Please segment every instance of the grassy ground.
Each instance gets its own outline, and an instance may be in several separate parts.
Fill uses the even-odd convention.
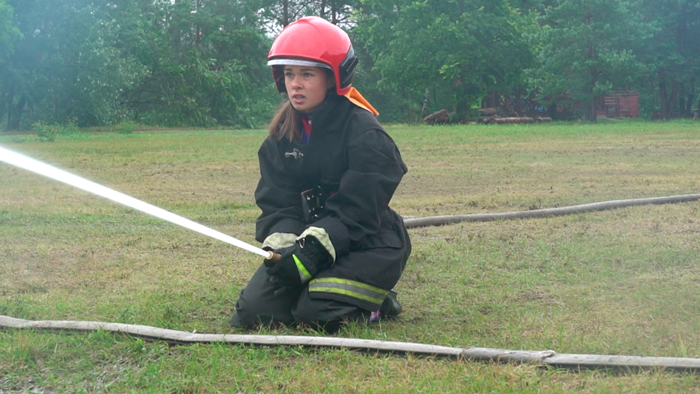
[[[461,224],[410,230],[415,252],[397,289],[405,311],[399,320],[372,326],[350,325],[337,336],[446,345],[536,350],[553,349],[560,353],[617,354],[647,356],[700,357],[700,340],[698,244],[700,202],[641,207],[544,219]],[[90,320],[142,324],[193,332],[244,333],[227,327],[237,294],[260,262],[254,255],[26,171],[0,164],[0,314],[27,319]],[[340,350],[292,348],[257,348],[217,345],[173,346],[105,333],[79,334],[0,330],[0,392],[164,392],[181,393],[242,392],[372,392],[611,393],[619,392],[668,393],[699,391],[700,380],[692,374],[653,372],[568,371],[525,365],[496,365],[435,359],[366,354]],[[700,149],[700,123],[623,123],[611,124],[565,124],[431,127],[388,126],[410,168],[391,205],[405,217],[515,211],[621,199],[700,193],[697,154]],[[59,136],[55,143],[40,143],[28,135],[0,136],[0,144],[250,242],[258,212],[252,196],[258,175],[256,153],[264,131],[199,131],[191,132]],[[320,333],[261,329],[262,333],[316,335]]]

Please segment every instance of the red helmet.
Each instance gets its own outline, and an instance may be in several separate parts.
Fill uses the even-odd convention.
[[[286,92],[284,81],[283,68],[278,66],[291,65],[312,66],[331,69],[335,79],[336,92],[340,95],[346,94],[351,89],[355,68],[358,62],[348,35],[343,30],[322,18],[312,16],[300,19],[286,26],[274,41],[268,56],[268,65],[272,67],[273,75],[279,92]]]

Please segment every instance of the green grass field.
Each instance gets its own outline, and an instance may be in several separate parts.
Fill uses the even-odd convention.
[[[523,350],[551,349],[561,353],[609,354],[700,358],[700,242],[700,202],[667,205],[653,205],[542,219],[459,224],[410,230],[414,251],[397,290],[405,311],[398,320],[369,326],[352,324],[335,335],[342,337],[412,342],[459,347],[475,346]],[[248,333],[227,327],[238,294],[261,261],[255,255],[18,168],[0,163],[0,315],[36,320],[87,320],[140,324],[200,333]],[[512,393],[675,393],[700,391],[700,381],[694,374],[663,371],[571,371],[527,365],[503,365],[440,359],[356,353],[346,350],[220,345],[175,346],[101,332],[89,334],[0,330],[0,392],[315,393],[443,393],[447,392]],[[406,218],[440,215],[505,212],[615,200],[700,193],[700,122],[573,124],[426,127],[397,125],[386,127],[400,148],[409,170],[391,205]],[[261,130],[123,134],[101,133],[59,136],[55,143],[41,143],[32,135],[0,135],[0,144],[254,244],[254,222],[258,212],[252,195],[259,176],[256,151],[266,134]],[[324,335],[309,331],[261,329],[262,334]]]

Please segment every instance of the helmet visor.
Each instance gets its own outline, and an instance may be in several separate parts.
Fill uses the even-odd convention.
[[[333,70],[328,64],[319,62],[301,59],[279,58],[277,59],[272,59],[267,62],[267,66],[287,66],[285,65],[296,66],[319,67]]]

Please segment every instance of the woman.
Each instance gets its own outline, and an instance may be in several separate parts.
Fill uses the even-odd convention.
[[[402,218],[387,205],[407,169],[393,141],[375,119],[377,112],[351,85],[357,61],[349,37],[343,30],[319,17],[306,17],[288,25],[274,41],[267,60],[279,91],[287,94],[287,99],[272,121],[269,134],[258,152],[261,177],[254,195],[262,213],[256,222],[256,238],[266,250],[273,250],[282,256],[278,262],[264,261],[241,294],[230,324],[235,327],[253,328],[260,324],[303,324],[333,332],[347,321],[397,316],[401,308],[392,289],[400,278],[412,248]]]

